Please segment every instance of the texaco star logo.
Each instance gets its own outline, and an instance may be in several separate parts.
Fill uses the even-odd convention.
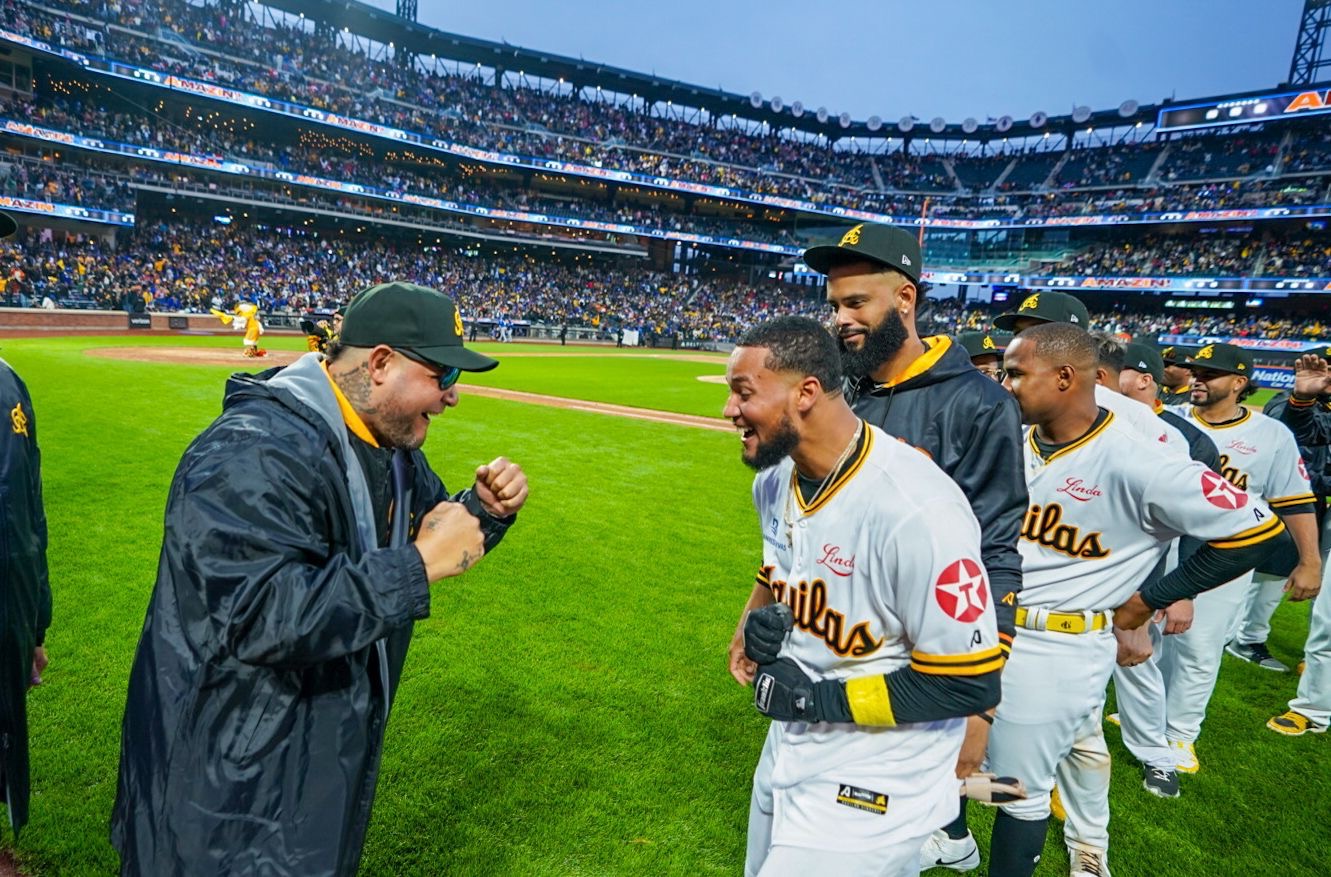
[[[1240,509],[1247,504],[1248,498],[1246,493],[1237,489],[1221,476],[1209,470],[1202,473],[1201,478],[1201,485],[1203,493],[1208,502],[1217,507],[1228,510]]]
[[[982,614],[988,603],[988,586],[981,566],[973,560],[963,558],[949,565],[940,575],[935,585],[935,597],[940,607],[951,617],[963,623],[974,621]]]

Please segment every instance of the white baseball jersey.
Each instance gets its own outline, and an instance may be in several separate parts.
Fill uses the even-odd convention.
[[[1276,534],[1284,526],[1274,512],[1200,463],[1176,456],[1159,441],[1148,441],[1109,411],[1087,435],[1044,456],[1028,429],[1023,462],[1031,502],[1018,543],[1023,563],[1022,605],[1028,609],[1044,608],[1069,613],[1106,611],[1120,606],[1138,590],[1174,538],[1186,533],[1220,547],[1235,547]],[[1056,769],[1087,729],[1098,725],[1105,688],[1115,665],[1116,641],[1108,628],[1075,635],[1050,630],[1019,629],[1003,677],[1003,695],[989,743],[988,769],[1025,778],[1029,798],[1002,807],[1022,820],[1047,818]],[[1073,794],[1076,812],[1107,820],[1107,798],[1081,794],[1079,782],[1065,782],[1064,795]]]
[[[1159,445],[1145,443],[1112,413],[1088,435],[1044,458],[1035,444],[1033,428],[1028,430],[1024,453],[1030,503],[1019,542],[1023,563],[1022,605],[1070,611],[1102,611],[1120,606],[1139,588],[1174,538],[1185,534],[1223,546],[1271,534],[1282,525],[1266,506],[1195,461],[1179,459]]]
[[[1275,510],[1314,501],[1307,470],[1290,429],[1278,420],[1248,409],[1234,421],[1218,426],[1209,423],[1201,418],[1199,409],[1189,406],[1185,415],[1213,440],[1219,453],[1223,476],[1233,485],[1262,497]]]
[[[1150,407],[1100,384],[1095,384],[1096,405],[1115,414],[1121,424],[1141,435],[1144,440],[1158,444],[1170,453],[1186,457],[1190,455],[1187,440],[1178,429],[1162,420]]]
[[[889,673],[908,665],[933,675],[977,675],[999,669],[1002,662],[985,570],[981,561],[979,528],[965,495],[924,453],[865,423],[866,441],[845,472],[806,508],[796,490],[794,465],[790,458],[756,476],[753,491],[764,540],[764,568],[758,579],[793,610],[795,625],[782,651],[815,680]],[[774,842],[825,848],[832,830],[841,849],[864,850],[926,833],[956,815],[955,763],[964,733],[964,719],[879,728],[842,724],[773,723],[767,746],[775,749],[769,781],[775,793]],[[843,798],[846,792],[882,794],[887,812],[872,813]]]

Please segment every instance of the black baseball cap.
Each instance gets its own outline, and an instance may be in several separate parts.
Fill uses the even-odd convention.
[[[357,293],[347,305],[340,337],[341,344],[354,347],[372,347],[382,344],[401,349],[442,368],[457,368],[464,371],[483,372],[495,368],[499,362],[463,346],[463,321],[453,299],[437,290],[406,282],[397,281],[369,287]]]
[[[1166,366],[1182,365],[1186,357],[1186,353],[1182,353],[1173,345],[1160,347],[1159,352],[1163,361]]]
[[[0,212],[0,238],[8,237],[14,234],[17,230],[17,222],[12,216],[4,212]]]
[[[1151,375],[1158,384],[1162,383],[1164,378],[1164,361],[1159,351],[1149,344],[1139,341],[1131,341],[1124,345],[1124,368]]]
[[[995,333],[974,331],[960,333],[955,340],[964,349],[969,357],[974,358],[982,356],[993,355],[1001,356],[1011,335],[1002,339]]]
[[[1254,369],[1254,358],[1249,350],[1230,344],[1216,343],[1204,346],[1182,363],[1191,369],[1206,369],[1251,377]]]
[[[1014,330],[1016,321],[1020,318],[1028,318],[1044,322],[1062,322],[1071,323],[1089,331],[1090,321],[1088,310],[1080,300],[1070,294],[1052,290],[1043,290],[1028,294],[1016,311],[1004,313],[994,319],[994,326],[1002,330]]]
[[[884,224],[862,223],[847,230],[834,242],[829,239],[806,249],[802,260],[817,272],[827,274],[834,263],[861,259],[881,264],[896,269],[918,284],[922,267],[921,247],[915,235],[899,227]]]

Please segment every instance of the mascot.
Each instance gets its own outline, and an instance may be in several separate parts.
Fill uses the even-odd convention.
[[[247,302],[243,302],[236,305],[231,315],[216,309],[211,309],[211,313],[218,317],[226,325],[243,325],[245,332],[243,343],[244,347],[244,355],[248,357],[261,357],[267,355],[267,351],[258,346],[259,338],[263,333],[263,327],[259,317],[257,304]]]

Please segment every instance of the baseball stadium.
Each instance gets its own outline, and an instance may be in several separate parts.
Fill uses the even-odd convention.
[[[1012,322],[1071,322],[1120,353],[1115,371],[1149,374],[1181,420],[1209,374],[1243,378],[1240,413],[1278,429],[1331,360],[1331,56],[1331,1],[1307,0],[1295,18],[1288,79],[1233,92],[983,118],[856,117],[840,111],[432,28],[412,0],[388,9],[353,0],[0,0],[0,209],[18,228],[0,243],[0,355],[24,383],[31,402],[4,397],[6,431],[39,451],[52,614],[26,702],[26,733],[0,715],[0,780],[16,745],[30,758],[26,818],[0,821],[0,877],[115,874],[654,875],[887,873],[853,865],[851,836],[824,835],[836,856],[820,867],[752,870],[751,797],[772,716],[730,673],[751,593],[771,572],[752,468],[737,363],[762,326],[822,324],[848,350],[837,264],[816,258],[830,247],[881,263],[916,291],[910,337],[932,350],[961,347],[1001,382],[1015,341]],[[447,343],[499,368],[413,358],[448,395],[417,455],[453,492],[477,482],[467,501],[487,540],[484,562],[428,589],[427,612],[417,613],[371,785],[369,829],[338,821],[339,799],[305,798],[287,817],[363,850],[327,869],[246,857],[223,819],[196,862],[124,855],[125,749],[156,750],[127,719],[127,685],[144,674],[164,575],[190,566],[167,547],[193,483],[190,466],[235,386],[320,360],[347,417],[357,399],[334,378],[336,358],[384,286],[446,293],[458,329]],[[1327,873],[1331,788],[1325,714],[1297,712],[1309,697],[1331,707],[1331,672],[1314,667],[1317,599],[1286,599],[1275,607],[1264,642],[1228,644],[1192,759],[1170,766],[1166,793],[1120,727],[1120,681],[1100,707],[1113,851],[1096,861],[1078,859],[1079,804],[1063,822],[1056,798],[1033,873],[1133,877]],[[1262,493],[1229,473],[1250,445],[1213,437],[1229,492],[1322,522],[1331,485],[1331,393],[1313,391],[1311,426],[1280,433],[1307,491]],[[979,853],[922,860],[920,873],[1006,876],[988,851],[1006,812],[973,798],[963,809]],[[139,849],[168,845],[179,812],[226,809],[193,793],[229,770],[261,782],[260,761],[172,770],[179,797]],[[509,532],[484,530],[502,499],[498,470],[517,462],[531,493]],[[254,710],[246,727],[215,730],[254,749],[301,731]],[[273,474],[258,452],[214,461],[241,481]],[[294,690],[336,684],[282,664],[278,674]],[[995,594],[984,642],[1009,653]],[[980,709],[917,720],[959,731]],[[820,562],[839,577],[856,564],[826,549]],[[1066,480],[1071,509],[1101,493]],[[814,497],[853,455],[859,427]],[[286,845],[275,820],[254,845]],[[0,635],[17,620],[0,592]],[[905,255],[878,256],[880,233]],[[1292,523],[1288,551],[1306,548]]]

